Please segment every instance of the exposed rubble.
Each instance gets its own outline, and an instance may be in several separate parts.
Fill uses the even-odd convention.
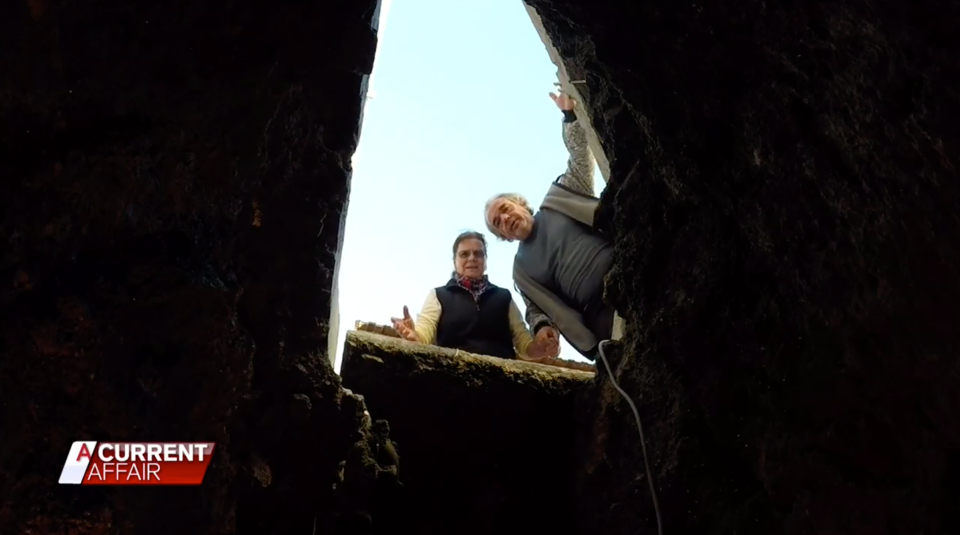
[[[590,387],[593,373],[513,360],[471,354],[364,332],[347,332],[341,370],[345,386],[362,394],[372,414],[389,422],[390,435],[396,442],[407,511],[395,529],[419,534],[571,533],[575,434],[575,403],[578,393]]]

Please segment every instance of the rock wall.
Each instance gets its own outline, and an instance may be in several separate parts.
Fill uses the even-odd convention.
[[[368,533],[373,512],[370,449],[376,442],[359,399],[343,391],[326,358],[331,277],[364,97],[376,42],[377,1],[322,3],[203,0],[180,5],[126,0],[63,2],[3,2],[0,12],[0,174],[4,179],[0,205],[0,389],[0,533],[311,533]],[[202,488],[80,489],[56,485],[70,442],[78,440],[211,440],[221,447]]]
[[[640,402],[667,533],[954,533],[960,529],[958,471],[960,464],[960,394],[956,356],[960,347],[960,192],[958,147],[960,9],[957,2],[666,2],[527,0],[540,13],[547,31],[569,67],[586,73],[585,99],[611,165],[611,180],[597,218],[617,244],[617,268],[609,280],[608,295],[631,323],[617,377]],[[585,533],[651,533],[656,527],[632,414],[608,383],[585,399],[584,422],[588,429],[582,451],[580,513]]]

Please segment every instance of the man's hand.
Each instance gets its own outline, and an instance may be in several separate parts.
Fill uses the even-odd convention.
[[[394,329],[406,340],[415,342],[419,342],[419,339],[415,329],[415,324],[409,313],[407,306],[403,306],[403,318],[391,318]]]
[[[573,110],[576,104],[575,100],[571,97],[561,92],[559,94],[549,93],[551,98],[560,110],[567,111]]]
[[[528,348],[527,352],[530,357],[535,360],[544,360],[557,357],[560,353],[559,336],[555,328],[547,326],[540,329],[536,335],[534,340]]]

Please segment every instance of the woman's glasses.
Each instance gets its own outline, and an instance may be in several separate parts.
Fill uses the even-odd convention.
[[[485,259],[485,250],[464,250],[457,253],[458,258],[466,260],[472,257],[478,259]]]

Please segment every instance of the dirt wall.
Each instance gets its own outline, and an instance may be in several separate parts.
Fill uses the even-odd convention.
[[[130,1],[5,2],[0,11],[0,174],[4,179],[0,205],[0,387],[3,399],[0,424],[0,533],[308,533],[315,521],[323,533],[358,533],[371,528],[369,449],[376,440],[363,423],[363,403],[342,391],[326,357],[331,280],[366,86],[376,44],[374,0],[346,3],[191,2],[183,5]],[[214,440],[220,448],[202,488],[86,489],[57,486],[57,478],[72,440]]]
[[[587,79],[585,100],[611,163],[611,180],[597,218],[616,244],[617,265],[607,292],[631,324],[619,373],[623,386],[640,400],[668,533],[949,533],[957,530],[960,393],[956,361],[960,340],[960,245],[958,145],[958,4],[836,2],[774,3],[581,2],[531,0],[559,51]],[[586,423],[598,439],[584,444],[581,500],[585,533],[632,533],[656,527],[631,414],[609,385],[586,400]]]

